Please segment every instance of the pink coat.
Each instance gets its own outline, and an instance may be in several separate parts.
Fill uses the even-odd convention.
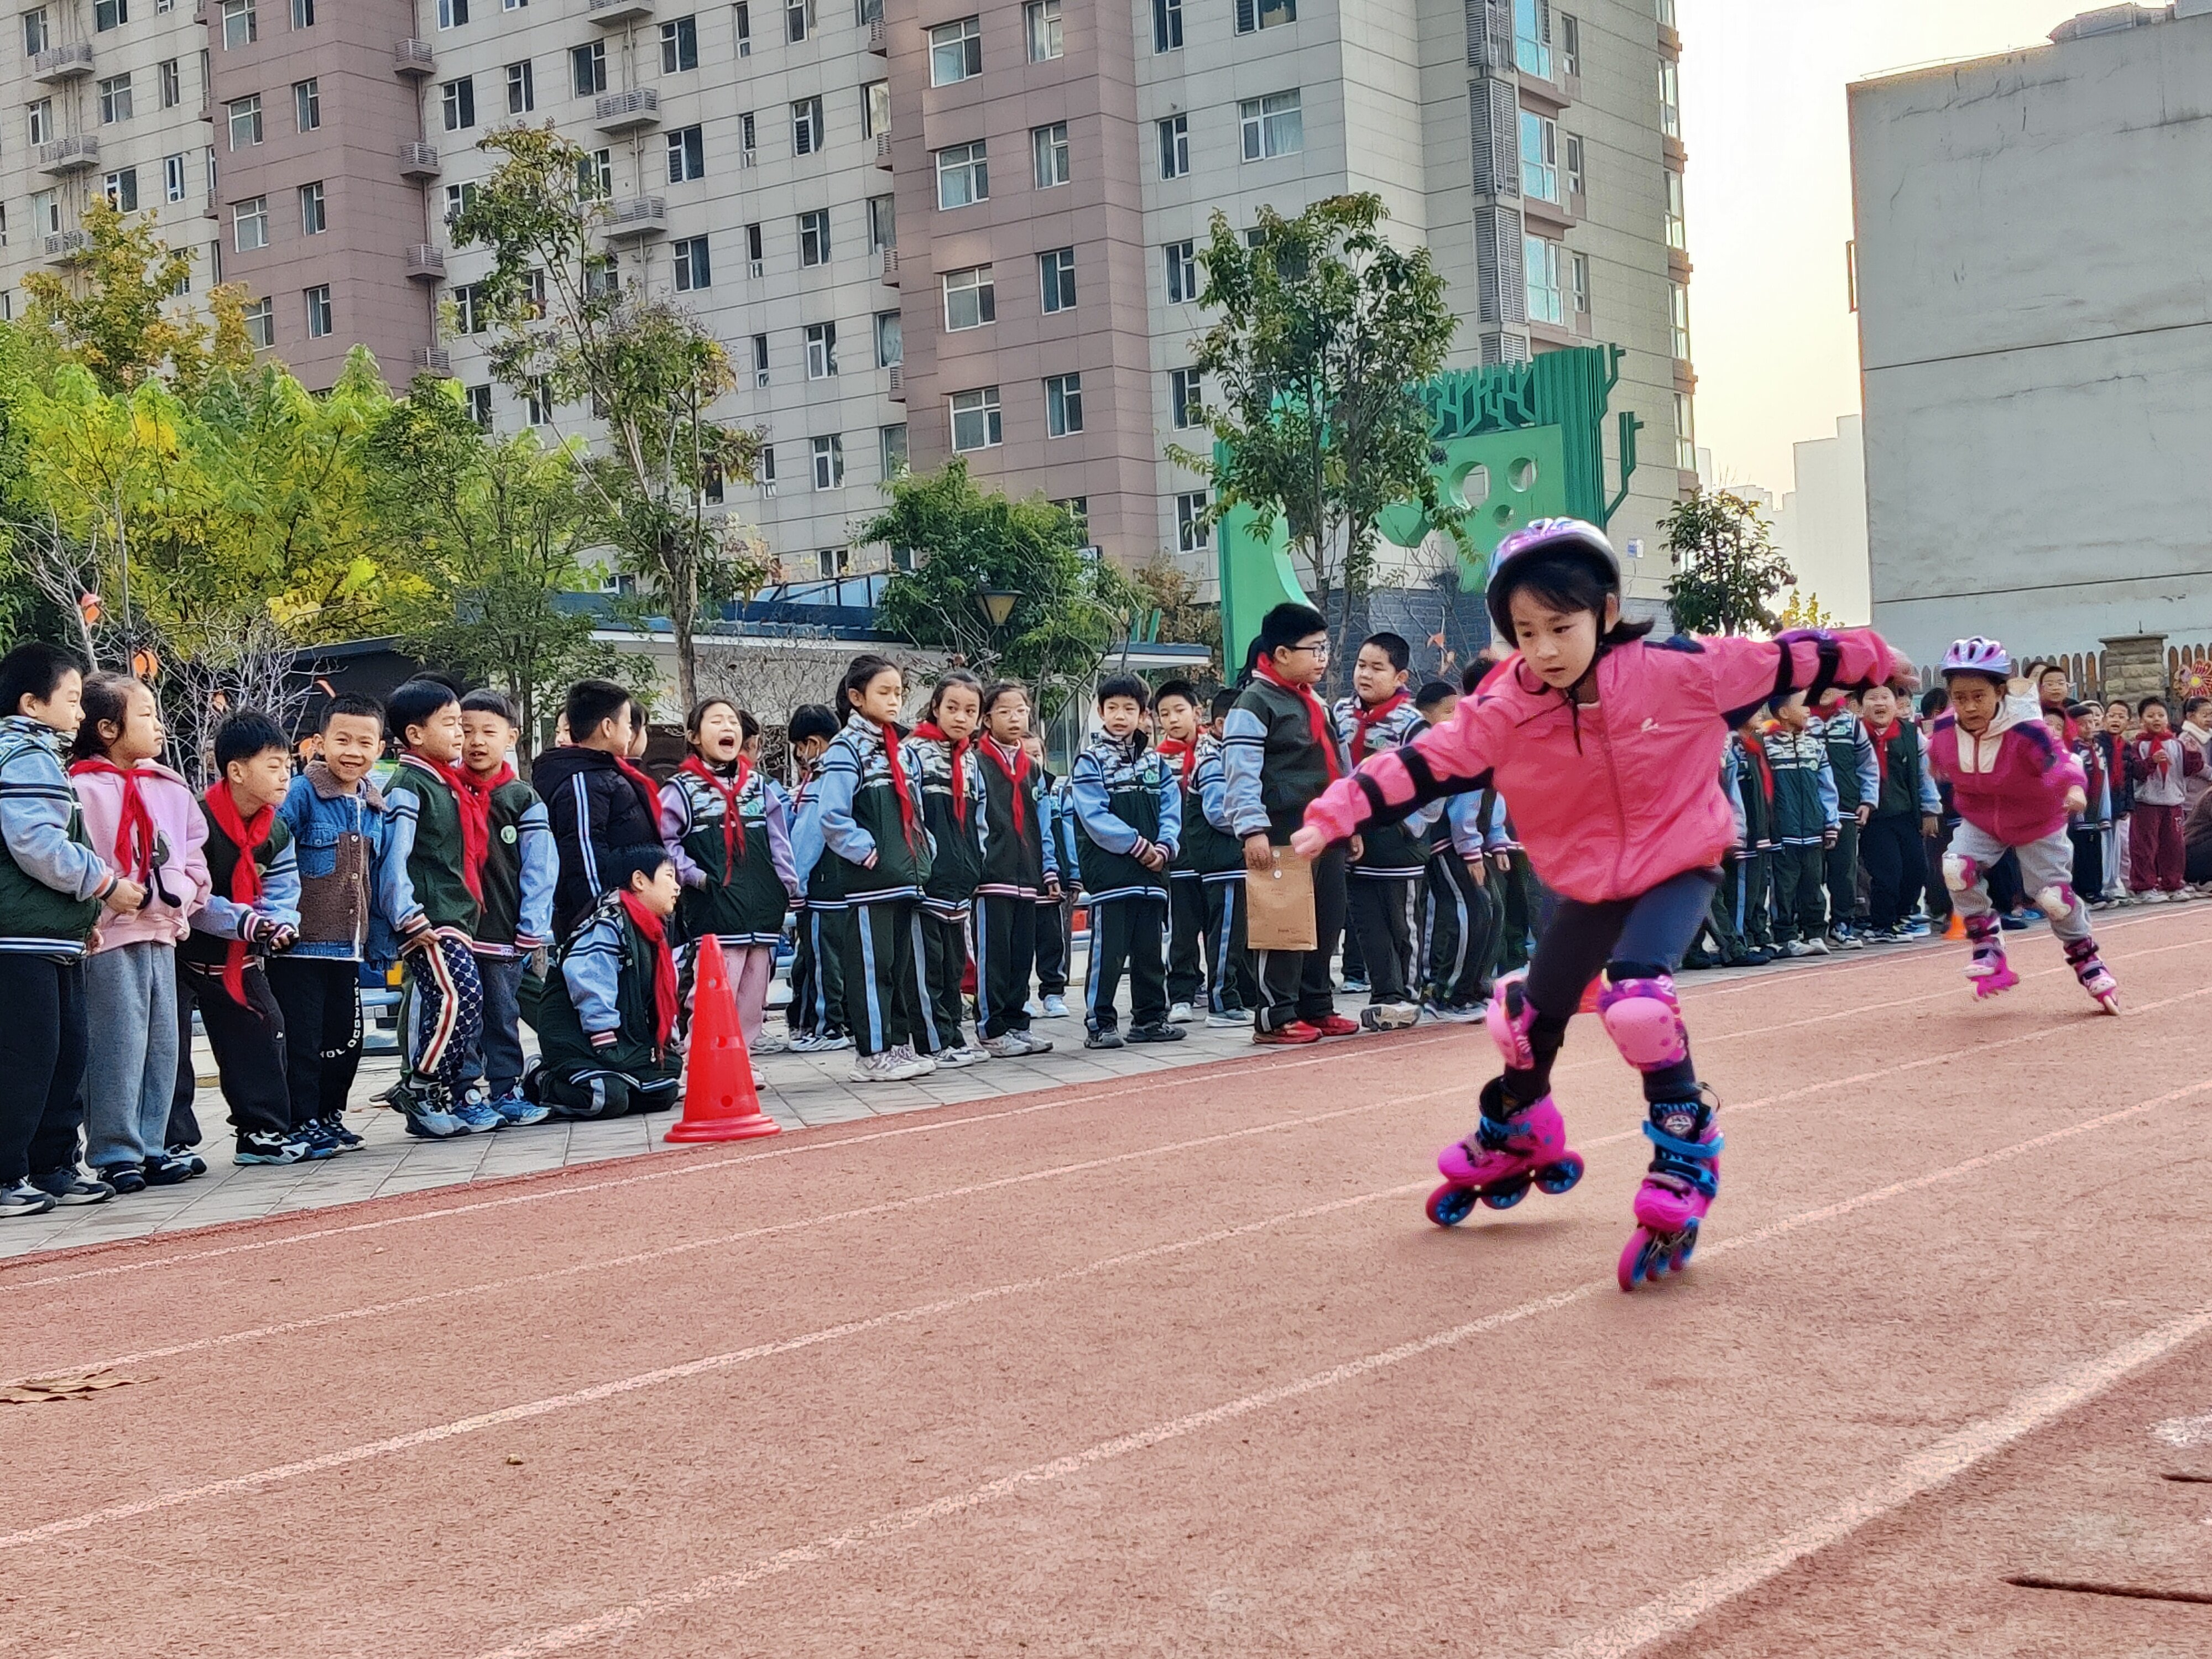
[[[165,905],[151,892],[146,908],[136,913],[104,912],[99,926],[99,950],[140,942],[180,943],[190,933],[190,917],[203,906],[212,888],[204,850],[207,832],[206,818],[198,799],[180,775],[153,762],[141,762],[137,769],[141,793],[154,823],[158,844],[166,840],[167,854],[157,868],[155,884],[180,902],[175,906]],[[120,869],[114,853],[123,797],[123,781],[112,774],[74,774],[71,780],[81,805],[85,829],[94,849],[111,869]]]
[[[1938,716],[1929,730],[1929,758],[1936,777],[1952,786],[1954,808],[1963,820],[2009,848],[2027,845],[2066,828],[2069,820],[2064,798],[2070,788],[2087,788],[2087,774],[2079,759],[2059,746],[2033,698],[2007,699],[1979,738],[1962,732],[1949,712]]]
[[[1392,808],[1476,787],[1486,773],[1502,793],[1535,872],[1548,887],[1575,901],[1595,902],[1636,897],[1684,871],[1716,866],[1736,839],[1734,817],[1718,777],[1729,730],[1759,705],[1814,681],[1825,643],[1836,652],[1832,684],[1867,685],[1888,678],[1893,658],[1878,634],[1858,629],[1827,635],[1797,630],[1770,643],[1724,636],[1636,642],[1607,650],[1596,665],[1597,702],[1577,706],[1528,672],[1517,655],[1500,665],[1475,695],[1462,700],[1453,721],[1425,732],[1404,749],[1372,757],[1308,807],[1306,823],[1342,840],[1376,814],[1378,798]]]

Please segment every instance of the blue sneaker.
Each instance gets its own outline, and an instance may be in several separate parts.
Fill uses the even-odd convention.
[[[545,1121],[550,1115],[550,1108],[532,1102],[518,1092],[511,1092],[495,1098],[489,1103],[491,1109],[499,1117],[501,1127],[530,1127]]]
[[[319,1121],[321,1127],[329,1137],[336,1142],[342,1152],[356,1149],[363,1144],[362,1137],[346,1127],[341,1117],[333,1115]]]
[[[468,1134],[471,1131],[459,1116],[425,1103],[404,1109],[406,1133],[415,1138],[441,1139]]]
[[[504,1121],[501,1113],[493,1107],[478,1090],[471,1089],[453,1103],[452,1114],[463,1125],[465,1133],[489,1133],[500,1127]]]
[[[284,1165],[310,1161],[317,1156],[308,1141],[294,1135],[258,1132],[239,1136],[234,1162],[240,1165]]]

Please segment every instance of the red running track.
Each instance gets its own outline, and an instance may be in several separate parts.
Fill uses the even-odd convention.
[[[9,1468],[0,1521],[0,1656],[853,1655],[1930,1651],[1896,1609],[1940,1612],[1951,1652],[2084,1652],[2112,1598],[2003,1583],[2040,1545],[2027,1511],[2101,1486],[2030,1492],[2044,1441],[2136,1445],[2141,1422],[2206,1413],[2212,1284],[2201,1243],[2212,1058],[2186,1036],[2212,1010],[2200,969],[2212,908],[2131,916],[2106,930],[2130,1017],[2099,1017],[2040,932],[2015,940],[2023,986],[1981,1006],[1964,989],[1961,948],[1865,957],[1686,993],[1694,1048],[1721,1097],[1729,1146],[1715,1218],[1687,1274],[1626,1297],[1612,1283],[1644,1155],[1637,1086],[1592,1020],[1576,1023],[1559,1091],[1589,1173],[1577,1190],[1441,1232],[1420,1216],[1436,1146],[1465,1130],[1494,1057],[1480,1029],[1443,1028],[615,1166],[401,1199],[0,1267],[5,1376],[111,1364],[143,1381],[76,1403],[0,1408]],[[2212,1606],[2130,1601],[2128,1619],[2191,1621],[2179,1651],[2212,1651]],[[2021,1522],[1981,1550],[1943,1520],[1969,1498]],[[1912,1528],[1947,1540],[1937,1600]],[[2159,1568],[2212,1593],[2203,1551]]]

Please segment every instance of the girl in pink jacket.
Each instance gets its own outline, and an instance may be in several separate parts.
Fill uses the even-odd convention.
[[[119,1194],[179,1181],[205,1171],[203,1159],[167,1147],[167,1124],[178,1076],[179,1033],[174,951],[211,889],[204,849],[207,823],[189,785],[155,758],[163,748],[164,732],[155,695],[135,677],[106,672],[87,679],[70,772],[91,846],[111,868],[144,888],[147,901],[137,911],[105,916],[86,963],[88,1017],[94,1039],[85,1076],[87,1161]]]
[[[2107,1013],[2119,1013],[2117,981],[2098,957],[2086,906],[2070,884],[2074,862],[2068,816],[2087,806],[2086,769],[2049,730],[2032,682],[2012,678],[2010,659],[1997,641],[1978,636],[1954,642],[1942,668],[1951,702],[1930,728],[1928,753],[1932,774],[1951,787],[1960,823],[1943,860],[1944,877],[1973,946],[1969,975],[1978,1000],[1994,996],[2020,982],[2005,957],[2002,932],[1988,894],[1987,871],[2009,850],[2015,852],[2023,885],[2049,919],[2081,983]]]
[[[1482,1090],[1479,1127],[1438,1155],[1446,1183],[1429,1199],[1430,1218],[1446,1226],[1465,1218],[1477,1200],[1500,1210],[1519,1201],[1531,1184],[1564,1193],[1583,1173],[1548,1090],[1553,1063],[1585,989],[1602,969],[1600,1017],[1626,1059],[1643,1074],[1655,1155],[1633,1206],[1638,1224],[1620,1261],[1622,1289],[1685,1265],[1717,1190],[1719,1138],[1711,1099],[1696,1078],[1672,973],[1706,916],[1735,823],[1717,777],[1728,733],[1762,706],[1802,689],[1813,701],[1831,686],[1862,688],[1889,680],[1899,665],[1871,630],[1790,632],[1769,643],[1735,638],[1644,639],[1651,624],[1621,621],[1620,564],[1601,531],[1576,520],[1546,520],[1509,537],[1493,557],[1486,600],[1498,635],[1519,645],[1445,724],[1366,763],[1312,803],[1292,847],[1309,856],[1376,822],[1392,822],[1424,802],[1492,784],[1504,793],[1537,875],[1561,897],[1523,978],[1500,980],[1486,1018],[1505,1070]]]

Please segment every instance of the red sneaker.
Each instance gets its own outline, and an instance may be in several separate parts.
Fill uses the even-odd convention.
[[[1255,1030],[1252,1041],[1257,1046],[1296,1046],[1311,1043],[1319,1040],[1323,1034],[1322,1030],[1303,1021],[1294,1021],[1273,1030]]]
[[[1358,1035],[1362,1028],[1357,1022],[1337,1014],[1332,1013],[1319,1023],[1316,1028],[1320,1036],[1329,1037]]]

